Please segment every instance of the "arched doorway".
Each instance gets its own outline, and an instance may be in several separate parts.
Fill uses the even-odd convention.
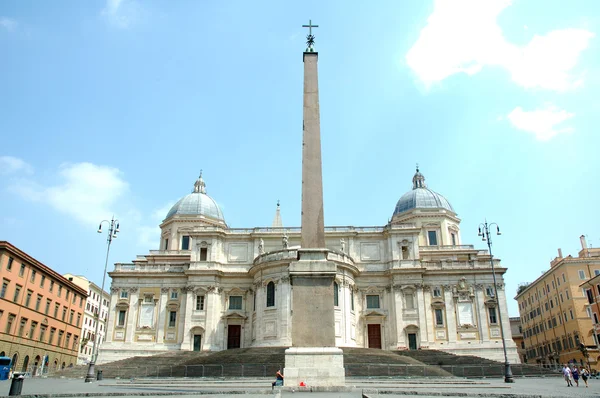
[[[34,359],[34,363],[32,371],[32,376],[36,376],[38,375],[37,373],[41,363],[41,358],[38,354]]]
[[[3,351],[0,352],[0,357],[2,357],[6,356],[5,352]]]
[[[58,360],[55,359],[54,361],[53,368],[55,370],[59,369],[58,368]]]
[[[27,370],[29,363],[29,355],[25,356],[22,368],[22,372],[27,372]]]
[[[18,359],[18,353],[15,353],[12,358],[11,365],[11,370],[16,369],[16,367]]]
[[[65,367],[65,362],[62,362],[61,370],[62,369],[66,368]]]

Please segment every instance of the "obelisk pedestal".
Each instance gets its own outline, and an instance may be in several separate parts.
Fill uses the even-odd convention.
[[[302,158],[302,208],[301,247],[298,251],[298,260],[290,263],[289,270],[292,286],[292,345],[285,353],[284,386],[297,387],[302,381],[308,386],[345,386],[345,372],[343,364],[343,351],[335,346],[334,280],[337,270],[336,263],[327,259],[329,250],[325,248],[320,127],[318,81],[317,66],[318,54],[310,48],[304,55],[303,147]]]

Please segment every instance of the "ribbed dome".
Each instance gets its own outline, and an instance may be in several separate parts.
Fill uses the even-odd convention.
[[[181,199],[171,208],[167,214],[166,219],[167,219],[175,215],[194,216],[202,216],[225,223],[225,220],[222,212],[215,200],[206,194],[204,181],[201,172],[200,176],[194,185],[194,191]]]
[[[413,189],[402,196],[397,203],[394,211],[394,215],[399,214],[414,209],[424,208],[425,209],[444,209],[454,213],[454,210],[448,200],[443,196],[427,188],[425,184],[425,177],[420,173],[418,167],[413,179]]]

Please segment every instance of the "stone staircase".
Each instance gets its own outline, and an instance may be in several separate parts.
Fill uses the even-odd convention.
[[[138,378],[160,378],[177,377],[200,378],[268,378],[273,376],[278,369],[284,368],[286,347],[261,347],[257,348],[245,348],[212,352],[196,352],[184,351],[170,352],[144,357],[135,357],[96,366],[97,370],[102,370],[104,377],[125,379]],[[396,351],[387,351],[376,349],[354,348],[342,348],[344,352],[344,364],[347,377],[366,377],[370,378],[403,377],[449,378],[454,377],[501,377],[504,373],[504,367],[501,363],[473,356],[461,356],[434,350]],[[532,376],[555,375],[553,371],[530,365],[512,365],[514,376]],[[84,378],[87,372],[88,366],[77,366],[57,372],[54,377]]]
[[[443,351],[423,349],[425,350],[415,350],[393,351],[397,355],[411,358],[428,365],[435,365],[457,377],[502,377],[504,374],[504,363],[499,362],[471,355],[458,355]],[[525,376],[554,376],[559,374],[553,370],[526,364],[511,364],[511,368],[513,375],[518,377]]]

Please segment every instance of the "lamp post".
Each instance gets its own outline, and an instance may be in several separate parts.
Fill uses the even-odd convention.
[[[488,224],[487,221],[479,225],[478,232],[478,236],[482,237],[482,241],[487,241],[488,248],[490,256],[490,263],[492,271],[495,298],[496,300],[498,312],[498,318],[500,325],[501,336],[504,356],[504,369],[505,367],[504,379],[505,383],[513,383],[514,381],[509,361],[507,355],[505,338],[499,299],[498,298],[495,269],[493,259],[492,248],[491,250],[492,243],[491,234],[490,236],[489,228],[495,225],[496,229],[496,235],[501,235],[499,227],[496,222]]]
[[[119,231],[119,221],[114,218],[114,215],[110,221],[104,220],[99,224],[98,233],[102,233],[102,224],[106,222],[109,226],[107,238],[107,248],[101,290],[101,299],[97,314],[96,315],[96,321],[95,332],[93,338],[92,354],[90,363],[89,364],[88,372],[85,378],[86,383],[92,382],[95,378],[95,364],[98,354],[98,332],[100,321],[100,317],[104,290],[105,280],[110,249],[111,244],[113,239],[117,238],[117,234]]]

